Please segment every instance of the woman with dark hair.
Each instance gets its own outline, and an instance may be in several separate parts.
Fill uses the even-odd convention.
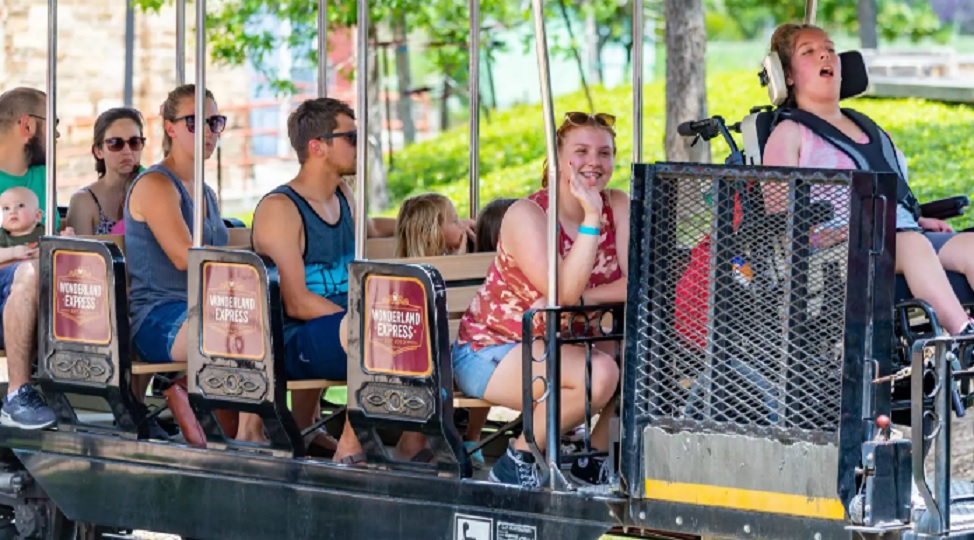
[[[128,188],[141,169],[140,163],[142,150],[145,143],[143,118],[139,111],[129,108],[113,108],[101,114],[94,123],[94,139],[92,150],[98,179],[74,194],[71,199],[67,217],[68,224],[80,235],[106,235],[112,233],[116,225],[122,222],[122,210]]]

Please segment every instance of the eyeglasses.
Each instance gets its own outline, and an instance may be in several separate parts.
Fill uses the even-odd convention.
[[[112,152],[119,152],[123,150],[126,144],[127,144],[132,151],[139,151],[143,149],[146,140],[145,137],[132,137],[128,139],[124,139],[119,137],[113,137],[104,139],[105,147]]]
[[[322,135],[315,138],[322,140],[337,138],[346,138],[350,145],[354,147],[357,146],[357,131],[352,131],[338,132],[334,132],[330,134]]]
[[[565,120],[574,125],[581,126],[593,123],[610,128],[614,127],[616,120],[616,116],[604,113],[599,113],[591,114],[577,111],[575,112],[567,112],[565,115]]]
[[[47,119],[45,116],[30,114],[27,115],[38,120],[46,121]],[[55,126],[56,128],[59,124],[59,119],[55,118]]]
[[[227,121],[227,117],[222,115],[216,115],[207,117],[205,121],[209,126],[211,132],[216,134],[221,133],[225,129]],[[170,122],[177,122],[185,120],[187,129],[190,133],[195,133],[195,115],[190,115],[174,118]]]

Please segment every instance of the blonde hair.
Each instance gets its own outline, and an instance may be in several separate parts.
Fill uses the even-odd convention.
[[[827,35],[824,29],[815,25],[804,23],[800,24],[794,23],[785,23],[776,28],[771,38],[770,45],[770,51],[778,54],[785,77],[790,76],[792,68],[792,60],[798,35],[803,31],[808,30],[813,30],[821,32]],[[787,106],[796,106],[793,85],[787,85],[788,95],[785,104]]]
[[[613,154],[616,150],[616,133],[613,127],[600,123],[596,120],[594,115],[590,115],[590,119],[583,124],[574,123],[566,117],[556,131],[556,136],[557,148],[560,152],[564,144],[564,140],[572,130],[590,127],[601,129],[607,132],[611,135],[613,143]],[[544,161],[541,183],[542,187],[546,188],[548,184],[549,166],[547,158]]]
[[[183,99],[195,99],[195,95],[196,91],[195,84],[184,84],[173,89],[167,96],[166,100],[160,108],[161,115],[165,121],[173,121],[176,117],[179,105]],[[163,132],[163,139],[162,143],[164,156],[168,156],[172,148],[172,139],[164,127]],[[205,92],[206,98],[215,102],[216,101],[211,91],[208,88]],[[201,120],[198,124],[205,130],[206,126]]]
[[[396,254],[397,258],[439,256],[449,254],[450,251],[444,237],[443,230],[449,211],[452,207],[452,203],[448,197],[435,193],[427,193],[405,199],[402,203],[397,217],[396,232],[397,243]]]

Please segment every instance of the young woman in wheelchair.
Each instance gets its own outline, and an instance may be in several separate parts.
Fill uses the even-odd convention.
[[[887,158],[884,172],[896,172],[900,177],[896,218],[896,272],[902,274],[915,297],[930,303],[945,328],[953,335],[974,335],[974,323],[960,303],[949,283],[946,271],[962,272],[974,288],[974,234],[957,233],[943,220],[920,217],[918,205],[907,184],[907,171],[905,159],[883,130],[870,128],[871,121],[856,113],[839,108],[842,66],[831,40],[825,31],[812,25],[784,24],[776,29],[771,39],[771,49],[780,59],[788,91],[785,107],[811,114],[825,122],[824,127],[837,129],[852,144],[865,151],[870,142],[869,132],[877,133],[885,147],[895,152],[895,159]],[[763,165],[775,166],[850,169],[858,168],[850,153],[831,143],[804,124],[785,118],[774,127],[763,153]],[[787,196],[765,192],[766,210],[771,214],[786,210]],[[822,239],[827,244],[843,239],[846,229],[842,226],[831,230],[830,238]]]

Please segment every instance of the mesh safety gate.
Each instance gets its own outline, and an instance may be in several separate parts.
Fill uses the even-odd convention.
[[[747,433],[781,439],[834,440],[839,423],[850,245],[862,245],[858,238],[850,242],[850,208],[854,204],[851,172],[663,164],[652,166],[643,186],[634,185],[634,238],[641,260],[629,263],[641,267],[630,276],[630,309],[634,311],[627,327],[634,406],[635,422],[681,430]]]

